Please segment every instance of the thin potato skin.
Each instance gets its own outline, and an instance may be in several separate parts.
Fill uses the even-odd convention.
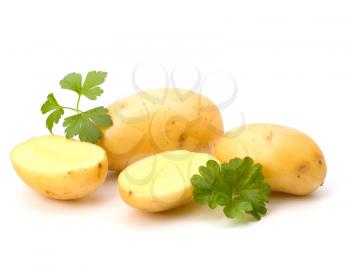
[[[252,124],[244,127],[240,130],[234,129],[226,133],[223,138],[219,139],[215,144],[214,149],[214,156],[221,162],[226,162],[233,158],[237,157],[241,158],[249,156],[263,165],[265,180],[271,187],[272,191],[282,192],[297,195],[305,195],[311,193],[323,184],[327,171],[326,161],[322,152],[318,146],[311,138],[299,131],[288,127],[269,124]]]
[[[124,189],[119,183],[118,185],[119,193],[122,199],[129,205],[135,208],[143,210],[149,212],[153,212],[153,213],[165,211],[176,207],[180,207],[194,201],[192,195],[193,190],[192,187],[189,187],[184,190],[183,191],[171,194],[166,198],[162,198],[166,201],[171,201],[175,198],[179,198],[180,196],[185,199],[179,200],[175,207],[169,207],[169,205],[159,200],[151,200],[147,197],[139,197],[133,196],[133,193]]]
[[[92,193],[100,187],[104,183],[108,169],[108,161],[106,156],[96,167],[82,169],[61,174],[50,175],[32,171],[22,167],[13,162],[13,165],[19,177],[28,185],[38,192],[47,197],[60,200],[70,200],[82,198]]]
[[[103,138],[97,143],[106,150],[109,162],[109,169],[120,171],[132,163],[142,158],[165,151],[169,151],[181,149],[190,151],[210,153],[211,143],[223,135],[223,123],[220,111],[209,99],[199,94],[189,90],[179,89],[155,89],[141,92],[137,94],[121,100],[109,106],[108,109],[113,121],[113,125],[103,131]]]
[[[16,161],[13,154],[14,150],[11,153],[11,158],[13,166],[18,176],[29,186],[46,197],[59,200],[70,200],[82,198],[90,194],[96,190],[104,183],[108,170],[108,161],[106,153],[103,158],[96,166],[59,173],[50,173],[31,170],[20,165]]]

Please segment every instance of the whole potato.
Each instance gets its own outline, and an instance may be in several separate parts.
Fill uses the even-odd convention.
[[[177,150],[185,150],[197,152],[209,152],[211,148],[211,143],[218,138],[223,135],[223,124],[220,112],[215,104],[205,97],[190,90],[176,89],[156,89],[141,92],[116,102],[108,107],[109,112],[113,120],[113,125],[103,131],[103,138],[98,142],[106,151],[109,163],[109,168],[115,170],[120,171],[130,164],[140,159],[150,155],[166,151]]]
[[[297,195],[304,195],[312,192],[322,185],[325,178],[327,169],[324,155],[316,143],[309,137],[301,132],[291,128],[277,125],[267,124],[252,124],[246,126],[241,129],[234,129],[225,134],[223,138],[219,139],[215,144],[214,149],[214,156],[222,162],[226,162],[233,158],[237,157],[241,158],[248,156],[263,165],[265,178],[266,182],[270,185],[272,190]]]
[[[90,143],[80,142],[73,139],[67,139],[61,136],[41,136],[29,140],[16,146],[11,153],[11,157],[12,163],[17,173],[24,182],[38,192],[47,197],[62,200],[68,200],[81,198],[93,192],[104,183],[108,169],[108,161],[104,150],[100,147]]]

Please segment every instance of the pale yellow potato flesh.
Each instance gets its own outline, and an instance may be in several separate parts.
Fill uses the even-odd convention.
[[[193,175],[198,173],[198,168],[202,165],[206,165],[207,160],[217,160],[212,155],[204,153],[198,153],[182,150],[165,152],[147,157],[132,164],[122,171],[118,178],[118,182],[119,192],[123,200],[132,207],[144,210],[150,212],[159,212],[181,206],[193,200],[191,178]]]
[[[323,184],[327,170],[325,158],[319,146],[308,136],[297,130],[283,126],[268,124],[251,124],[239,129],[234,129],[228,132],[214,144],[214,156],[221,162],[227,162],[231,159],[237,157],[242,158],[246,156],[251,157],[254,161],[262,164],[266,182],[270,185],[272,190],[297,195],[305,195],[311,193]]]
[[[106,177],[108,169],[108,161],[105,151],[100,147],[90,143],[80,142],[73,139],[69,139],[59,136],[41,136],[29,140],[16,146],[11,153],[11,157],[12,163],[17,173],[22,180],[36,191],[47,197],[62,200],[68,200],[81,198],[95,191],[98,187],[102,185]]]
[[[121,171],[127,166],[140,159],[151,155],[166,151],[181,150],[210,153],[211,147],[211,143],[223,135],[223,123],[220,111],[215,104],[206,97],[190,90],[178,89],[155,89],[139,92],[134,95],[116,102],[108,107],[109,112],[113,120],[113,126],[104,129],[103,133],[103,137],[98,143],[106,150],[109,162],[109,168],[114,170]]]

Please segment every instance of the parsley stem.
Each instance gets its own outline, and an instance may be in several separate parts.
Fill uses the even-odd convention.
[[[62,109],[65,109],[72,110],[78,113],[81,113],[81,111],[77,109],[69,107],[61,106]]]
[[[79,111],[79,106],[81,95],[79,95],[76,106],[76,111]]]

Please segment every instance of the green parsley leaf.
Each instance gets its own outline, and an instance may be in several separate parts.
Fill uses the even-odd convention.
[[[91,100],[96,100],[98,96],[100,96],[104,91],[99,87],[105,80],[108,72],[96,71],[91,71],[87,73],[84,83],[82,85],[82,75],[78,73],[71,73],[65,76],[60,82],[61,88],[71,90],[75,92],[80,96],[83,95]]]
[[[46,124],[46,126],[49,130],[52,135],[52,133],[53,125],[58,123],[61,117],[64,113],[64,110],[62,109],[58,109],[54,111],[47,117]]]
[[[79,109],[80,99],[82,95],[92,100],[94,100],[104,92],[100,87],[100,86],[105,80],[107,73],[100,71],[89,71],[82,85],[82,76],[78,73],[70,73],[63,78],[60,82],[61,88],[71,90],[77,93],[78,97],[75,108],[60,105],[52,93],[48,95],[47,99],[41,108],[42,114],[50,113],[46,120],[46,126],[52,134],[52,129],[55,123],[57,124],[66,110],[73,111],[75,114],[69,117],[65,118],[63,125],[65,128],[66,137],[71,138],[77,135],[81,141],[85,141],[95,143],[101,138],[102,134],[100,128],[111,126],[113,123],[107,109],[103,107],[99,107],[83,112]]]
[[[112,121],[110,116],[108,114],[108,110],[103,107],[98,107],[91,110],[84,112],[79,113],[75,115],[65,118],[63,126],[66,127],[65,132],[67,138],[71,138],[78,135],[80,140],[90,142],[95,143],[103,136],[99,128],[100,127],[106,127],[112,125]]]
[[[83,85],[81,94],[92,100],[94,100],[103,93],[103,90],[98,86],[100,85],[104,82],[107,75],[107,73],[106,72],[98,71],[89,71],[86,77]]]
[[[113,123],[111,118],[109,114],[107,109],[103,107],[98,107],[84,112],[97,126],[102,127],[107,127],[112,125]]]
[[[81,95],[82,89],[82,75],[78,73],[70,73],[64,77],[60,82],[61,88],[71,90],[77,93],[79,94],[77,95]]]
[[[54,96],[53,93],[50,93],[47,97],[47,99],[41,107],[41,112],[44,114],[48,112],[56,109],[61,108],[61,107]]]
[[[43,105],[41,106],[41,110],[42,114],[46,114],[47,112],[54,111],[47,117],[46,122],[46,126],[50,132],[51,133],[52,133],[53,125],[58,123],[61,117],[64,113],[64,111],[57,101],[52,92],[47,97],[47,99]]]
[[[233,199],[228,205],[224,207],[224,210],[223,210],[226,216],[233,219],[236,218],[237,220],[241,220],[245,218],[246,212],[249,212],[253,210],[253,208],[250,202],[245,201],[241,199]]]
[[[225,215],[229,218],[240,220],[247,215],[251,215],[260,221],[261,216],[266,214],[267,210],[264,204],[268,202],[268,195],[270,191],[269,185],[264,181],[264,177],[262,171],[262,166],[259,164],[255,164],[251,158],[247,157],[243,159],[236,158],[227,163],[221,165],[213,160],[208,161],[205,166],[199,167],[199,173],[192,176],[191,181],[194,188],[193,195],[196,202],[201,204],[208,203],[209,207],[213,209],[219,206],[223,206]]]

